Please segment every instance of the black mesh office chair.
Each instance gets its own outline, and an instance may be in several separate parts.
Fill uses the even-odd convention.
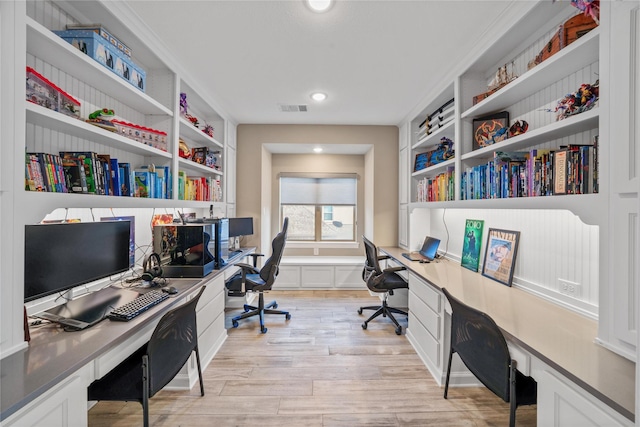
[[[444,398],[447,398],[448,389],[452,358],[454,353],[458,354],[465,365],[487,388],[506,402],[510,403],[510,427],[515,427],[515,415],[517,406],[535,404],[537,400],[537,383],[533,378],[526,376],[516,369],[516,361],[511,359],[505,338],[499,328],[490,316],[461,302],[443,288],[443,292],[447,298],[452,308],[451,323],[451,342],[444,394]]]
[[[143,426],[149,427],[149,399],[153,396],[172,380],[185,364],[191,355],[195,351],[201,395],[205,396],[197,338],[196,317],[196,305],[205,288],[204,285],[196,296],[184,304],[165,313],[156,327],[148,343],[136,351],[103,377],[93,382],[88,388],[88,400],[101,401],[136,401],[141,403],[143,407]]]
[[[279,266],[285,246],[288,226],[288,218],[285,217],[282,230],[276,235],[272,242],[272,252],[270,258],[266,260],[262,268],[258,270],[255,266],[255,257],[253,266],[243,263],[236,264],[241,270],[240,280],[233,280],[227,284],[227,288],[231,291],[250,292],[257,292],[259,296],[258,306],[244,305],[244,313],[232,319],[233,328],[238,327],[238,321],[244,319],[254,316],[259,316],[261,332],[266,333],[267,329],[264,325],[264,314],[277,314],[284,315],[287,321],[292,317],[288,311],[275,310],[278,306],[276,300],[265,305],[264,300],[264,292],[271,290],[279,271]]]
[[[389,317],[396,326],[395,332],[399,335],[402,333],[402,328],[392,313],[401,314],[407,316],[407,312],[393,307],[388,306],[387,300],[389,295],[393,295],[393,289],[408,288],[408,282],[402,277],[396,273],[406,269],[403,267],[393,267],[382,270],[379,263],[380,260],[390,258],[386,256],[379,256],[377,248],[373,243],[363,236],[363,240],[365,247],[366,259],[363,271],[363,279],[371,291],[384,294],[381,306],[375,306],[359,307],[358,314],[362,314],[363,310],[377,310],[362,325],[362,329],[367,329],[368,322],[381,315],[384,317]]]

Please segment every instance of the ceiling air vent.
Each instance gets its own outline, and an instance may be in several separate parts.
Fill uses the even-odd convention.
[[[297,105],[279,104],[279,108],[281,112],[307,112],[307,105]]]

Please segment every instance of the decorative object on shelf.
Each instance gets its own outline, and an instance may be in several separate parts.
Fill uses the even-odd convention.
[[[564,46],[563,37],[563,29],[562,24],[551,38],[545,45],[541,51],[537,54],[535,58],[528,63],[528,69],[533,68],[552,56],[556,53],[560,51]]]
[[[134,124],[119,120],[113,119],[112,122],[116,127],[118,133],[126,137],[161,150],[163,151],[167,151],[167,133],[162,131]]]
[[[426,117],[426,118],[418,127],[417,136],[419,140],[426,136],[429,135],[452,121],[454,117],[454,99],[452,98]]]
[[[203,129],[202,130],[204,133],[212,138],[214,137],[214,127],[210,125],[205,123],[205,125]]]
[[[474,105],[488,97],[516,79],[518,77],[515,71],[515,65],[512,61],[511,64],[506,64],[498,69],[495,75],[488,85],[488,90],[484,92],[473,97],[473,103]]]
[[[79,118],[80,112],[80,102],[36,71],[30,67],[26,67],[26,100],[33,103],[64,114],[72,117]]]
[[[563,35],[564,47],[569,45],[598,26],[598,21],[589,15],[583,14],[579,14],[566,21],[563,25]]]
[[[510,126],[509,131],[509,137],[512,137],[523,134],[528,130],[528,124],[526,121],[522,120],[523,121],[517,120]]]
[[[513,277],[520,233],[519,231],[514,231],[490,228],[488,234],[484,257],[484,262],[482,274],[507,286],[511,286]]]
[[[115,117],[114,110],[105,108],[97,110],[90,114],[86,120],[86,122],[112,132],[117,132],[117,127],[111,122]]]
[[[599,79],[593,84],[589,84],[583,83],[576,92],[568,94],[559,101],[554,111],[556,114],[556,120],[561,120],[570,116],[590,110],[597,105],[599,98]]]
[[[219,169],[218,160],[220,152],[218,151],[212,151],[207,147],[198,147],[192,149],[192,156],[191,160],[195,162],[217,170]]]
[[[188,114],[187,94],[181,91],[180,96],[180,114],[184,116]]]
[[[575,7],[582,11],[583,11],[584,16],[590,16],[596,24],[599,24],[599,8],[600,0],[571,0],[571,4]]]
[[[191,150],[183,139],[179,139],[179,156],[182,158],[188,159],[190,160],[192,156]]]
[[[54,33],[120,77],[143,92],[145,91],[146,73],[143,69],[133,62],[130,57],[126,55],[109,41],[93,30],[73,29],[75,30],[54,31]]]
[[[443,162],[454,157],[455,152],[454,149],[454,144],[452,140],[446,137],[442,137],[436,149],[428,151],[424,153],[420,153],[416,155],[414,167],[414,171],[418,171]]]
[[[572,0],[572,4],[585,12],[584,14],[573,16],[560,25],[557,31],[534,59],[529,62],[528,67],[530,69],[538,65],[593,29],[598,26],[599,22],[598,20],[599,0],[578,0],[576,1]],[[585,3],[590,3],[589,7]]]
[[[467,219],[465,222],[465,227],[461,263],[462,266],[477,273],[479,267],[480,251],[481,249],[484,220],[479,220]]]
[[[194,127],[199,128],[199,122],[197,118],[189,114],[185,114],[184,117],[191,122],[191,123]]]
[[[509,126],[509,113],[504,111],[487,116],[479,118],[473,120],[473,150],[485,147],[507,139]]]

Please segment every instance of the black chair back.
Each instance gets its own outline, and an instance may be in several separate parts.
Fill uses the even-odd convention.
[[[456,352],[471,372],[489,389],[506,402],[510,402],[510,372],[511,360],[506,341],[500,329],[490,316],[461,302],[450,294],[444,287],[443,292],[447,298],[452,308],[451,323],[451,346],[452,352]]]
[[[362,237],[365,248],[365,252],[366,258],[363,274],[363,279],[367,284],[372,275],[377,275],[382,274],[382,270],[379,263],[378,256],[378,251],[376,246],[369,240],[364,236]]]
[[[168,312],[161,318],[152,335],[147,347],[149,370],[149,397],[152,397],[172,380],[185,364],[197,346],[196,306],[205,288],[204,285],[196,296],[182,305]]]
[[[262,289],[271,289],[279,270],[279,266],[283,253],[287,237],[288,221],[288,217],[285,216],[282,229],[274,238],[272,242],[272,250],[271,255],[265,262],[260,271],[260,277],[265,283],[265,287]]]

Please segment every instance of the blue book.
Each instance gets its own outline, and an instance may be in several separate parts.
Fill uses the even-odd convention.
[[[122,195],[121,189],[120,176],[119,165],[117,159],[110,159],[110,164],[111,180],[113,191],[113,195],[118,196]]]
[[[131,167],[129,163],[119,163],[119,169],[121,188],[121,192],[122,196],[134,196],[134,189],[133,185],[134,183],[131,179]]]
[[[135,170],[134,173],[135,182],[134,185],[134,197],[147,198],[152,198],[153,196],[152,177],[151,172],[142,170]]]

